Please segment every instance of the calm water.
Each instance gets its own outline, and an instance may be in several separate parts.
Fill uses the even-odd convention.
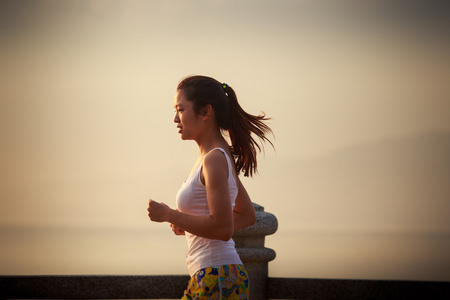
[[[48,274],[74,275],[79,274],[123,274],[146,275],[187,274],[185,263],[186,242],[184,238],[172,235],[169,228],[162,226],[155,230],[144,228],[125,229],[73,228],[44,228],[6,227],[0,228],[0,275],[18,274],[25,275]],[[450,281],[450,234],[438,234],[362,233],[288,230],[280,230],[272,236],[266,237],[266,246],[277,251],[277,258],[269,264],[269,276],[276,277],[332,278],[377,279],[434,280]]]

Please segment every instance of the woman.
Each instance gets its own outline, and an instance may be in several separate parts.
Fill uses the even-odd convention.
[[[183,140],[195,140],[199,148],[199,156],[189,176],[184,182],[177,195],[177,210],[172,209],[164,204],[149,199],[148,214],[151,220],[157,222],[169,222],[175,235],[186,235],[188,244],[187,263],[191,278],[182,299],[248,299],[249,291],[248,275],[237,253],[232,238],[233,232],[253,224],[256,218],[254,208],[248,195],[238,176],[241,171],[246,176],[252,176],[257,169],[256,152],[260,147],[251,135],[255,135],[262,141],[269,141],[265,135],[272,131],[263,121],[268,120],[263,116],[254,116],[246,113],[238,103],[236,95],[231,87],[212,78],[203,76],[191,76],[179,83],[175,97],[175,122]],[[227,135],[230,143],[225,139]]]

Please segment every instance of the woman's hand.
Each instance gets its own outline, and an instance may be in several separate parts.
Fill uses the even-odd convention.
[[[171,228],[175,235],[185,235],[185,231],[179,227],[173,224],[170,224]],[[175,210],[179,212],[179,210],[177,209]]]
[[[173,224],[170,224],[171,227],[173,232],[174,232],[175,235],[185,235],[185,231],[177,226]]]
[[[149,199],[148,204],[148,209],[147,209],[150,220],[156,222],[164,222],[169,221],[169,216],[170,212],[172,209],[168,206],[166,204],[157,202]]]

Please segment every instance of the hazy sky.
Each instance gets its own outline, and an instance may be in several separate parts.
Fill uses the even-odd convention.
[[[197,151],[195,143],[181,141],[173,121],[173,98],[176,86],[183,77],[193,74],[209,75],[234,87],[243,108],[254,115],[263,111],[272,119],[269,124],[275,133],[275,151],[268,146],[259,163],[260,175],[244,181],[254,201],[276,215],[280,223],[280,234],[287,229],[337,229],[353,230],[378,229],[449,232],[450,132],[450,56],[449,11],[441,1],[258,1],[257,5],[249,1],[0,1],[0,142],[0,226],[43,225],[53,226],[150,227],[145,211],[148,198],[174,205],[175,194],[195,162]]]

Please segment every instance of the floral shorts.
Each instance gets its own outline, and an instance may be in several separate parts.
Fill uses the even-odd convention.
[[[249,299],[249,281],[247,272],[243,265],[224,265],[217,267],[210,267],[199,270],[192,276],[184,293],[183,299],[193,300],[214,299],[222,300],[223,299]]]

